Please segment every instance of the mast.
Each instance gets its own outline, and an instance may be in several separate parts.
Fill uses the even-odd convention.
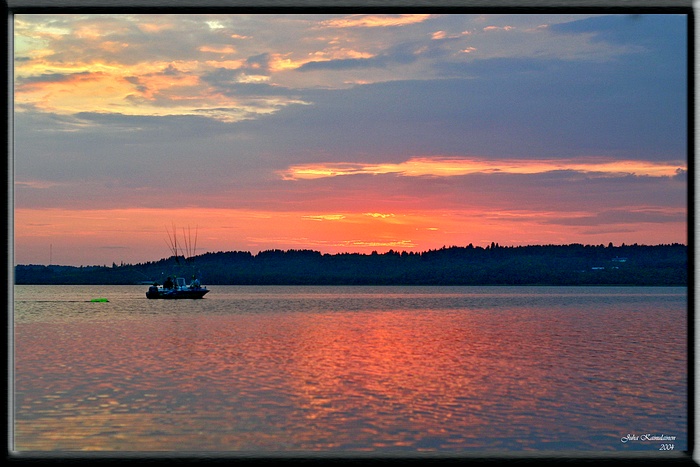
[[[174,255],[176,264],[180,266],[179,256],[181,253],[184,258],[186,264],[191,264],[196,253],[198,234],[198,226],[196,226],[194,240],[192,238],[191,228],[188,224],[187,231],[183,226],[182,231],[182,235],[184,244],[184,248],[182,247],[178,248],[177,237],[177,230],[175,224],[173,223],[172,228],[172,232],[166,227],[167,238],[166,242],[170,250]]]
[[[177,231],[173,222],[173,231],[172,236],[166,225],[166,232],[168,236],[168,240],[167,242],[169,247],[175,258],[176,263],[179,264],[178,252],[177,243]]]

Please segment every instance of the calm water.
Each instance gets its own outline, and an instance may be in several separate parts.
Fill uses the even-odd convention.
[[[159,301],[145,299],[146,286],[16,286],[14,318],[14,447],[20,451],[142,451],[393,453],[444,453],[548,451],[630,451],[687,450],[687,288],[413,287],[257,287],[213,286],[204,300]],[[110,299],[108,303],[89,303],[98,296]],[[675,439],[648,439],[664,435]]]

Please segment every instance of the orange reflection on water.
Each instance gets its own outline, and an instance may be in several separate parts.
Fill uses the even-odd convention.
[[[300,398],[299,403],[308,417],[326,428],[332,427],[336,433],[346,433],[337,440],[349,448],[375,438],[368,446],[374,449],[392,447],[437,448],[442,446],[420,446],[416,438],[445,437],[445,426],[460,423],[472,426],[480,424],[477,403],[469,410],[463,401],[473,398],[478,389],[478,381],[483,376],[476,353],[458,359],[453,350],[469,342],[473,329],[463,328],[437,338],[425,337],[425,320],[413,318],[409,312],[395,311],[325,320],[305,327],[290,368],[290,383]],[[454,420],[452,409],[458,406],[463,411],[462,420]]]
[[[653,325],[659,317],[640,302],[618,312],[537,308],[403,310],[314,312],[310,311],[150,315],[98,322],[21,323],[16,326],[16,447],[21,450],[325,451],[432,451],[560,449],[621,450],[620,437],[633,432],[663,432],[680,436],[685,412],[684,310],[665,313],[667,332],[662,335]],[[625,357],[626,353],[637,356],[664,355],[663,366]]]

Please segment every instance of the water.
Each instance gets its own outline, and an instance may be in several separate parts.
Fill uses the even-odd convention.
[[[670,455],[688,449],[687,410],[687,288],[425,287],[257,287],[215,286],[203,300],[162,301],[145,299],[146,286],[14,286],[14,448],[19,451],[109,451],[273,453],[422,453],[443,454],[551,451],[617,452],[644,451]],[[108,303],[89,303],[89,299],[107,297]]]

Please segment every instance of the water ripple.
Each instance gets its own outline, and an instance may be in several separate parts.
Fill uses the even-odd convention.
[[[70,302],[70,294],[61,288],[52,307],[43,301],[51,290],[16,289],[14,338],[15,348],[15,443],[20,450],[312,451],[433,452],[556,450],[612,451],[659,448],[649,443],[620,443],[627,433],[659,432],[677,436],[676,450],[687,448],[686,289],[655,289],[423,288],[228,288],[199,301],[151,301],[133,296],[143,290],[127,286],[96,291],[76,288],[73,294],[82,298],[98,292],[110,303]]]

